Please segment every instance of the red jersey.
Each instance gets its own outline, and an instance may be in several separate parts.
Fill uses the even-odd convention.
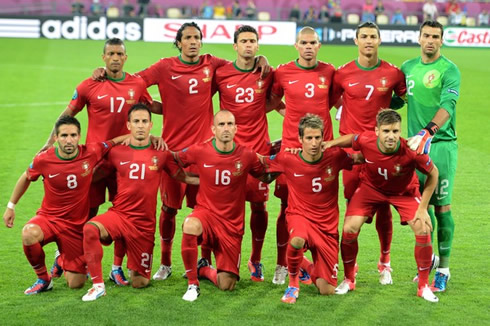
[[[242,70],[237,67],[235,63],[230,62],[216,70],[215,82],[220,95],[220,108],[228,110],[234,114],[238,128],[235,137],[235,141],[263,155],[267,155],[270,150],[270,139],[268,133],[268,125],[266,115],[266,105],[273,79],[273,72],[269,73],[265,79],[260,79],[260,72],[252,73],[253,69],[249,70]]]
[[[162,136],[172,151],[177,151],[196,143],[203,142],[212,136],[211,128],[213,116],[212,89],[212,82],[216,69],[228,62],[208,54],[200,56],[199,62],[193,63],[182,61],[181,56],[162,59],[148,68],[138,73],[146,82],[146,86],[158,85],[163,108],[164,118]]]
[[[141,229],[150,232],[155,232],[157,196],[162,171],[165,170],[170,176],[174,175],[179,171],[169,162],[174,160],[172,154],[168,151],[163,152],[155,150],[150,144],[147,146],[140,147],[130,146],[118,146],[113,148],[108,154],[107,159],[116,171],[117,179],[117,193],[113,201],[113,205],[110,209],[125,216]]]
[[[329,112],[331,106],[329,102],[329,96],[333,80],[335,69],[333,65],[319,61],[315,67],[309,68],[301,67],[296,60],[289,63],[278,66],[274,78],[272,93],[280,97],[285,95],[286,105],[286,113],[283,121],[282,144],[282,148],[291,147],[301,147],[298,138],[298,125],[300,120],[305,114],[310,113],[320,116],[324,121],[324,139],[327,140],[333,139],[332,124]]]
[[[54,217],[66,219],[68,223],[75,225],[82,225],[87,221],[89,210],[89,190],[92,179],[94,168],[112,146],[112,142],[103,142],[101,143],[92,143],[85,145],[78,145],[78,155],[72,159],[63,159],[58,154],[58,148],[51,148],[37,155],[27,170],[27,178],[31,181],[36,181],[42,174],[44,186],[44,197],[41,207],[36,214],[50,217]]]
[[[395,66],[383,60],[379,60],[378,64],[371,68],[365,68],[359,65],[356,59],[338,68],[334,77],[332,95],[332,106],[336,103],[340,96],[343,96],[343,100],[339,131],[341,135],[357,133],[364,131],[373,131],[376,125],[376,116],[380,109],[385,108],[389,109],[393,91],[398,95],[402,95],[406,93],[405,78],[403,72]]]
[[[200,181],[199,191],[197,197],[197,203],[196,208],[202,207],[208,210],[216,218],[212,223],[217,223],[232,234],[243,235],[244,231],[245,200],[247,179],[248,173],[257,178],[264,173],[264,168],[258,159],[256,153],[250,149],[239,144],[235,143],[233,151],[227,152],[222,152],[217,149],[215,145],[215,139],[203,143],[194,145],[177,153],[175,158],[181,165],[186,166],[193,164],[196,166]]]
[[[77,86],[75,92],[69,105],[75,114],[79,112],[86,106],[88,114],[88,127],[86,139],[86,143],[101,141],[114,138],[129,133],[126,124],[128,117],[128,113],[131,106],[137,103],[152,104],[152,99],[146,89],[146,85],[143,79],[137,76],[125,72],[123,78],[116,80],[108,78],[101,82],[87,79]]]
[[[418,155],[408,147],[405,139],[400,138],[397,150],[393,153],[384,153],[379,150],[377,137],[374,131],[366,131],[354,137],[352,144],[353,150],[359,151],[363,154],[366,163],[363,164],[360,176],[361,182],[365,183],[386,195],[401,195],[407,191],[410,187],[418,187],[418,185],[412,183],[415,169],[427,175],[433,168],[433,163],[428,155]]]
[[[305,161],[301,153],[295,155],[287,152],[282,152],[276,156],[272,156],[266,159],[267,172],[282,172],[286,178],[288,187],[288,206],[285,213],[289,214],[300,215],[315,224],[323,232],[331,234],[338,234],[338,176],[341,169],[351,169],[353,161],[351,157],[343,150],[338,148],[330,148],[325,151],[320,159],[314,162]]]

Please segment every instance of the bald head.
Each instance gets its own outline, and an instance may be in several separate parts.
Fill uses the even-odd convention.
[[[316,31],[312,28],[313,27],[305,26],[297,33],[296,42],[297,42],[300,40],[301,36],[304,36],[309,35],[307,36],[313,35],[315,36],[317,41],[319,42],[319,37]]]
[[[227,120],[232,120],[234,124],[235,122],[235,118],[233,114],[233,113],[227,110],[220,110],[214,115],[213,124],[215,126],[217,125],[218,121],[220,121],[224,119]]]

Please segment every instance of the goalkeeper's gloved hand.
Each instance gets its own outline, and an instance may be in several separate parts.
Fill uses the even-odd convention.
[[[435,123],[431,122],[416,135],[408,139],[407,143],[409,147],[413,150],[418,154],[429,154],[432,140],[433,137],[439,128]]]
[[[405,100],[401,97],[395,94],[393,94],[390,104],[390,108],[394,110],[398,110],[402,108],[405,104]]]

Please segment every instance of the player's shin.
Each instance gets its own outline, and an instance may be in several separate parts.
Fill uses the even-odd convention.
[[[300,266],[303,259],[303,248],[295,248],[290,243],[287,247],[287,259],[289,275],[289,286],[299,288],[299,278]]]
[[[126,254],[126,246],[124,241],[122,240],[115,240],[114,243],[114,261],[113,265],[118,266],[122,266],[123,261],[124,257]]]
[[[197,245],[198,241],[197,236],[183,233],[182,239],[181,252],[186,274],[188,279],[188,284],[191,285],[191,284],[200,285],[197,277],[197,260],[198,252]]]
[[[356,259],[358,251],[358,237],[359,233],[349,233],[343,232],[342,236],[341,247],[341,256],[343,261],[345,278],[353,282],[355,281],[356,272],[355,267],[356,263]]]
[[[39,279],[46,281],[50,280],[45,263],[45,254],[43,249],[40,243],[38,242],[31,245],[23,245],[24,252],[29,262],[30,263]]]
[[[265,209],[265,205],[262,205],[262,209],[253,208],[251,214],[250,226],[251,230],[252,240],[252,249],[250,261],[253,263],[260,263],[261,259],[261,254],[266,232],[268,223],[268,213]]]
[[[176,213],[177,213],[175,209],[165,207],[165,208],[162,207],[159,224],[159,229],[161,237],[161,264],[167,266],[171,266],[171,253],[174,235],[175,235],[175,225]]]
[[[415,258],[417,265],[419,278],[418,281],[418,287],[422,288],[428,284],[430,270],[432,259],[432,247],[429,233],[426,235],[416,235],[416,240],[414,254],[415,252]]]
[[[380,263],[385,264],[390,264],[390,253],[392,238],[393,231],[392,218],[391,210],[389,205],[384,205],[378,208],[376,215],[376,228],[378,235],[380,243]]]
[[[103,256],[103,250],[102,245],[100,241],[99,230],[96,226],[90,223],[86,223],[83,229],[83,243],[84,255],[91,278],[94,285],[104,283],[102,273],[102,268],[101,263]]]
[[[283,266],[287,266],[286,253],[287,249],[287,245],[289,238],[289,234],[287,228],[286,215],[285,211],[287,207],[286,203],[282,202],[280,212],[277,221],[276,231],[277,249],[277,265]]]
[[[438,247],[440,259],[439,268],[449,268],[449,260],[454,232],[455,227],[454,220],[450,210],[445,212],[437,212],[436,215],[438,225],[437,229],[438,241]]]

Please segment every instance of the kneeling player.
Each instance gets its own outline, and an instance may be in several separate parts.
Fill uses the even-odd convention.
[[[24,172],[17,182],[3,217],[7,227],[13,227],[15,216],[15,205],[29,187],[31,181],[35,181],[42,175],[45,195],[41,207],[37,212],[36,216],[29,220],[22,230],[22,239],[25,255],[38,277],[37,281],[23,293],[30,295],[50,290],[53,286],[52,278],[47,271],[45,263],[45,254],[42,247],[51,242],[57,242],[67,283],[70,288],[79,288],[84,285],[86,278],[86,266],[83,254],[82,238],[83,234],[83,225],[87,221],[89,213],[89,190],[93,175],[94,167],[101,161],[103,156],[114,144],[123,141],[127,136],[117,137],[111,141],[84,145],[79,145],[80,135],[80,124],[76,118],[68,116],[63,116],[55,123],[54,134],[58,147],[49,149],[37,155],[26,172]]]
[[[109,153],[107,159],[116,171],[118,191],[114,199],[112,207],[104,214],[95,217],[84,225],[83,232],[83,245],[84,253],[93,284],[93,286],[81,300],[86,301],[92,301],[106,294],[102,273],[101,261],[103,253],[102,244],[107,245],[116,240],[122,240],[126,243],[128,259],[128,268],[132,271],[131,276],[132,287],[139,288],[147,286],[150,280],[156,221],[155,215],[157,199],[157,193],[161,176],[163,170],[180,180],[198,185],[198,178],[189,177],[174,163],[172,154],[167,151],[158,151],[151,147],[150,132],[152,126],[150,109],[142,104],[136,104],[129,110],[127,126],[130,131],[130,145],[114,147]]]
[[[321,295],[330,295],[334,293],[337,282],[338,258],[338,224],[339,220],[338,197],[338,177],[340,169],[352,169],[353,159],[344,151],[337,148],[331,148],[322,153],[321,146],[323,138],[324,124],[319,116],[308,114],[301,119],[299,125],[299,140],[303,149],[297,154],[282,152],[276,157],[272,156],[266,159],[269,171],[282,172],[286,179],[289,191],[286,215],[289,234],[289,244],[287,250],[287,257],[289,277],[289,285],[281,300],[286,303],[295,304],[299,294],[300,267],[308,272]],[[312,252],[313,264],[302,256],[305,248]]]
[[[357,238],[361,227],[376,211],[380,206],[388,203],[394,206],[399,213],[402,224],[409,224],[415,235],[415,258],[419,272],[418,289],[417,295],[430,302],[437,302],[438,298],[434,295],[428,286],[428,279],[431,265],[432,249],[430,234],[432,227],[427,211],[428,203],[437,183],[438,171],[428,155],[418,155],[408,147],[405,139],[400,138],[401,130],[401,117],[397,112],[388,109],[380,111],[377,116],[377,125],[374,132],[365,132],[355,135],[346,135],[329,142],[329,146],[337,146],[350,147],[361,152],[365,159],[360,184],[348,206],[344,223],[341,246],[341,253],[344,266],[344,280],[336,289],[336,294],[344,294],[355,289],[356,259],[358,248]],[[421,197],[418,189],[418,183],[415,177],[415,169],[427,175],[427,180]]]
[[[222,290],[233,290],[239,277],[239,271],[244,222],[246,186],[248,173],[256,177],[264,175],[264,168],[254,151],[238,144],[233,141],[237,128],[233,114],[226,110],[222,110],[215,114],[212,129],[215,136],[212,140],[195,145],[176,153],[176,160],[183,166],[194,164],[197,168],[200,180],[200,186],[197,198],[197,205],[193,211],[185,220],[183,226],[182,249],[182,256],[188,280],[188,289],[182,298],[187,301],[195,301],[200,294],[198,276],[206,277]],[[203,257],[197,265],[197,249],[198,243],[212,249],[216,258],[217,269],[213,268]]]

